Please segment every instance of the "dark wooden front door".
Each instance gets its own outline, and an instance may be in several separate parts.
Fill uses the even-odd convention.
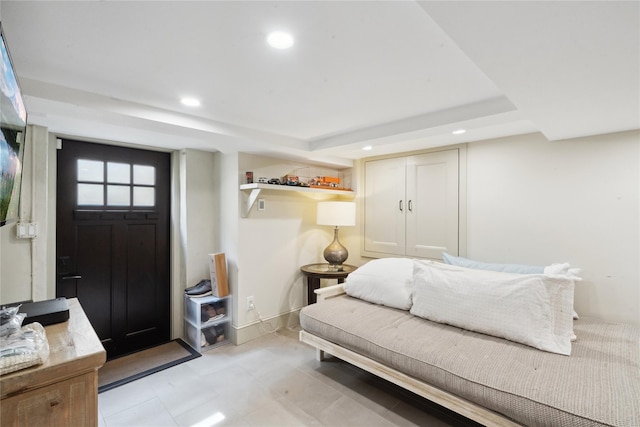
[[[145,348],[168,341],[170,337],[170,279],[169,258],[170,166],[170,155],[165,153],[68,140],[63,140],[57,156],[57,296],[77,297],[107,351],[109,358]]]

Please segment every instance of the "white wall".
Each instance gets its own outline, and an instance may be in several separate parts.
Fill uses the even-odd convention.
[[[218,228],[217,221],[220,201],[217,197],[215,177],[216,163],[216,153],[186,149],[178,152],[174,152],[172,156],[172,279],[171,289],[172,306],[172,337],[183,336],[183,292],[185,288],[195,285],[201,280],[209,279],[208,254],[219,251],[216,245]]]
[[[220,201],[215,199],[213,189],[216,184],[214,179],[215,153],[188,149],[180,151],[181,161],[181,189],[180,196],[182,241],[184,250],[186,255],[184,284],[188,287],[196,284],[203,279],[209,279],[208,254],[218,251],[215,246],[216,238],[216,218]]]
[[[35,222],[38,226],[38,233],[36,239],[16,239],[16,223],[6,225],[0,228],[0,303],[8,303],[32,299],[36,301],[55,297],[55,165],[56,157],[55,138],[50,138],[46,128],[35,126],[28,126],[23,164],[20,203],[20,222]]]
[[[256,312],[246,312],[246,296],[253,296],[256,307],[264,319],[275,319],[270,323],[274,327],[280,324],[295,326],[297,322],[296,312],[305,304],[306,284],[300,271],[302,265],[324,261],[322,251],[332,241],[332,229],[315,225],[317,201],[328,198],[324,195],[311,196],[303,193],[270,191],[266,190],[259,196],[265,200],[265,211],[259,211],[254,207],[246,218],[239,218],[238,225],[237,283],[234,290],[236,301],[236,325],[240,333],[238,343],[250,339],[256,331],[250,328],[258,323]],[[254,171],[254,180],[261,176],[269,178],[282,176],[288,173],[307,173],[311,176],[339,174],[337,170],[313,167],[262,156],[240,154],[236,172],[235,191],[237,195],[239,184],[244,183],[245,171]],[[351,181],[351,174],[347,171],[345,180]]]
[[[8,303],[32,299],[31,278],[31,253],[29,240],[20,240],[16,238],[16,224],[12,223],[4,226],[0,228],[0,303]]]
[[[218,231],[216,245],[220,252],[224,252],[227,263],[227,271],[228,281],[232,298],[232,341],[237,342],[236,332],[238,324],[237,308],[238,278],[238,249],[239,245],[238,234],[239,203],[238,178],[238,153],[216,153],[215,179],[216,183],[214,196],[219,200],[215,226]]]
[[[576,285],[575,307],[579,314],[597,316],[607,320],[640,323],[640,281],[639,270],[640,220],[639,199],[640,177],[640,132],[634,131],[550,143],[541,135],[535,134],[471,143],[468,147],[468,257],[484,261],[544,265],[556,262],[566,262],[583,269],[583,281]]]

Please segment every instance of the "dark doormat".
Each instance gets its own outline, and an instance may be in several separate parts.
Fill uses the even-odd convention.
[[[198,352],[193,349],[181,339],[177,339],[167,343],[138,352],[113,359],[107,362],[98,371],[98,392],[100,393],[120,386],[152,374],[177,365],[201,356]]]

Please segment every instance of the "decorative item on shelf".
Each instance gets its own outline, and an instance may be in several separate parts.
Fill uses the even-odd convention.
[[[334,226],[334,239],[324,251],[323,254],[325,259],[329,264],[329,271],[342,271],[342,265],[348,257],[348,250],[339,242],[338,235],[339,226],[354,226],[356,217],[356,205],[352,202],[319,202],[317,209],[317,225],[329,225]]]
[[[299,177],[295,175],[285,175],[282,179],[282,183],[285,185],[295,186],[299,185]]]
[[[224,253],[215,253],[213,254],[209,254],[209,265],[211,281],[211,290],[213,296],[220,297],[224,297],[229,295],[229,290],[226,267],[226,258]]]
[[[281,182],[280,178],[272,178],[268,180],[268,184],[280,185],[281,183]]]
[[[337,177],[321,176],[317,176],[311,180],[310,184],[312,187],[323,188],[339,188],[341,179]]]
[[[268,183],[268,179],[265,177],[259,177],[258,179],[258,183]]]
[[[309,186],[312,188],[327,189],[338,190],[351,191],[351,188],[344,188],[340,186],[342,180],[338,177],[322,176],[317,176],[309,181]]]
[[[246,179],[246,183],[248,184],[252,184],[253,182],[253,172],[249,171],[248,170],[245,174]]]

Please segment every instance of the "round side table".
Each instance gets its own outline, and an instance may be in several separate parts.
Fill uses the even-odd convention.
[[[345,278],[352,272],[356,270],[356,266],[345,264],[343,264],[341,271],[329,271],[329,263],[318,263],[316,264],[309,264],[301,267],[300,270],[307,278],[307,300],[308,304],[312,304],[316,302],[316,295],[314,291],[320,288],[320,279],[337,279],[338,283],[343,283]]]

